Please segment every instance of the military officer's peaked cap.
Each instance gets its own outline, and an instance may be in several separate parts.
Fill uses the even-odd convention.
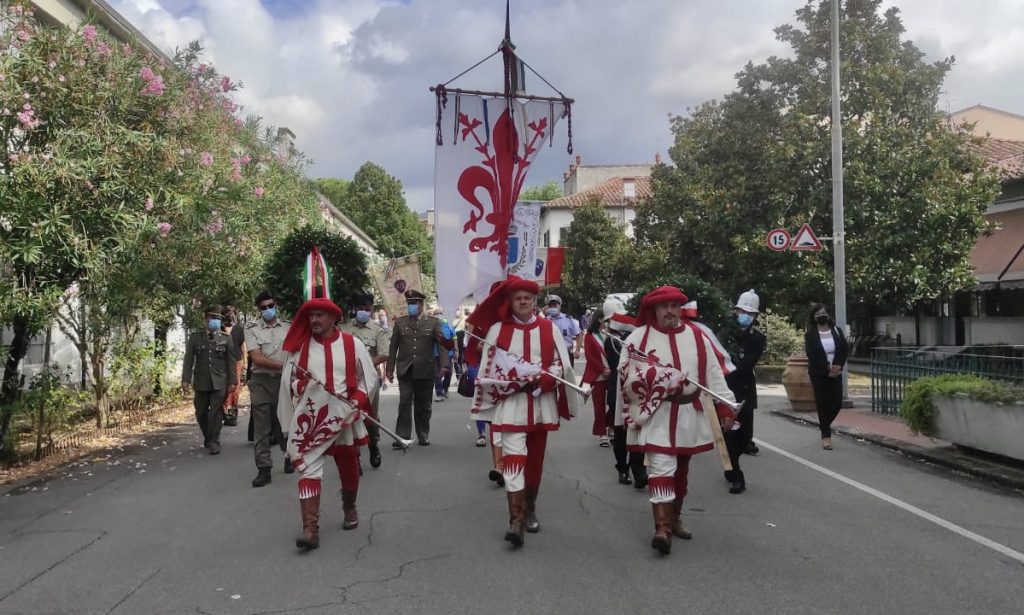
[[[211,316],[215,316],[218,318],[223,318],[223,309],[221,305],[208,305],[204,312],[204,315]]]
[[[410,301],[422,301],[426,299],[426,295],[419,291],[414,289],[410,289],[405,291],[404,296],[407,302]]]

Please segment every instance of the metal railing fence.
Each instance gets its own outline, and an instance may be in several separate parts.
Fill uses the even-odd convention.
[[[991,346],[974,346],[963,349],[934,347],[877,347],[872,349],[871,384],[872,411],[880,414],[895,415],[903,398],[905,388],[914,381],[923,377],[944,374],[959,373],[977,375],[988,378],[1024,385],[1024,346],[995,345]]]

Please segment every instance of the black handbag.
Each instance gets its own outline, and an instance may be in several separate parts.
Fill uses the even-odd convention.
[[[459,378],[457,390],[460,395],[471,398],[475,393],[475,383],[479,366],[471,365],[466,365],[460,378]]]

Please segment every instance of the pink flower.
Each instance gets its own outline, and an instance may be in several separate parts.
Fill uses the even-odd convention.
[[[149,83],[155,76],[155,74],[151,68],[147,66],[142,68],[139,73],[139,78],[143,81]]]
[[[82,33],[83,38],[88,42],[92,42],[96,40],[97,36],[97,28],[93,25],[88,25],[83,28]]]
[[[126,43],[122,46],[122,53],[126,56],[127,56],[131,54],[132,48],[130,44]]]
[[[66,77],[63,75],[59,75],[58,78],[59,82],[64,82],[66,81]]]
[[[87,64],[86,63],[85,59],[79,59],[78,63],[79,65],[79,66],[83,67]]]
[[[141,92],[141,94],[159,96],[163,94],[166,89],[161,76],[156,75],[148,82]]]
[[[145,202],[144,207],[146,211],[150,211],[155,207],[152,197],[148,197]]]
[[[158,231],[162,237],[167,237],[172,229],[172,224],[165,222],[161,222],[156,225]]]
[[[244,127],[244,123],[241,119],[237,118],[234,121],[236,127],[238,128],[242,128]]]
[[[211,166],[213,163],[213,155],[209,152],[202,152],[200,155],[200,164],[203,166]]]
[[[242,179],[241,166],[242,162],[238,159],[231,159],[232,170],[230,178],[234,181],[238,181]]]
[[[21,41],[26,42],[30,39],[29,33],[25,30],[19,30],[15,32],[17,39]]]
[[[104,42],[100,42],[96,48],[98,53],[102,56],[106,56],[110,54],[110,46]]]
[[[221,80],[221,89],[223,92],[227,92],[231,90],[233,86],[228,76],[223,76]]]
[[[264,195],[265,191],[263,187],[258,186],[256,187],[255,187],[253,191],[254,195],[256,198],[260,198]]]
[[[252,158],[248,155],[244,155],[240,160],[242,165],[247,165],[251,162]]]

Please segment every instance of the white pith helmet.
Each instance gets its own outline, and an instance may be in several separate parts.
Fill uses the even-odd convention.
[[[743,310],[743,311],[756,314],[759,313],[759,298],[753,289],[741,294],[735,306],[733,307]]]
[[[624,313],[626,312],[624,304],[618,299],[614,297],[609,297],[604,301],[602,309],[603,315],[603,319],[601,320],[608,321],[615,313]]]

